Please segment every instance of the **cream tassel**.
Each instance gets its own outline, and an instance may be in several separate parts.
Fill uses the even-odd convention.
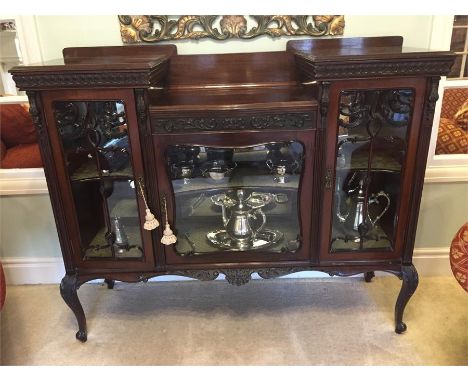
[[[153,214],[150,210],[146,201],[145,194],[144,196],[144,191],[141,178],[140,177],[138,184],[139,184],[140,192],[144,201],[146,207],[146,211],[144,227],[145,230],[153,230],[158,227],[159,227],[160,224]]]
[[[177,238],[174,234],[170,227],[169,220],[168,222],[167,208],[166,199],[164,196],[164,200],[165,220],[165,227],[162,238],[161,239],[161,243],[165,245],[169,245],[173,244],[177,242]]]
[[[146,211],[144,227],[145,230],[153,230],[158,227],[159,227],[160,224],[153,214],[151,213],[150,209],[147,208]]]

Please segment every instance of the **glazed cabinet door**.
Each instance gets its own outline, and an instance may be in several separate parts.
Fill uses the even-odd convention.
[[[332,84],[330,88],[330,107],[327,122],[327,138],[326,171],[320,257],[322,262],[329,262],[346,260],[359,261],[398,259],[402,252],[409,207],[409,198],[415,166],[422,100],[425,90],[425,79],[407,78],[399,79],[364,81],[345,81]]]
[[[176,243],[165,246],[166,264],[267,262],[308,259],[310,253],[311,195],[315,130],[304,131],[272,132],[235,132],[191,134],[155,135],[154,140],[158,166],[158,181],[163,219],[166,210],[168,220],[177,238]]]
[[[144,187],[144,177],[134,99],[132,90],[104,90],[96,91],[75,90],[43,92],[43,102],[58,179],[67,225],[58,229],[66,229],[71,237],[75,266],[83,268],[102,268],[149,269],[154,267],[151,233],[143,229],[145,210],[141,192]]]

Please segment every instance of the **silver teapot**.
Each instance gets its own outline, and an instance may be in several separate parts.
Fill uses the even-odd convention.
[[[345,230],[360,234],[355,236],[356,240],[367,233],[370,229],[376,227],[378,222],[384,215],[387,211],[390,205],[390,199],[387,193],[380,191],[378,193],[370,195],[367,201],[368,206],[375,204],[380,204],[379,200],[383,198],[385,201],[385,206],[379,214],[373,218],[371,216],[368,207],[366,217],[364,213],[365,196],[364,187],[364,180],[361,179],[358,186],[347,191],[346,206],[346,212],[342,213],[343,208],[341,199],[342,191],[337,187],[336,194],[336,203],[337,201],[336,215],[338,221],[344,225]],[[338,181],[338,187],[340,182]]]
[[[225,194],[216,194],[211,197],[212,202],[216,205],[221,206],[222,210],[222,220],[226,232],[232,241],[233,246],[237,249],[248,249],[253,246],[253,242],[256,236],[264,228],[266,221],[266,214],[260,209],[274,200],[274,195],[267,193],[253,192],[246,198],[245,190],[239,189],[236,193],[237,200]],[[228,209],[231,211],[228,217]],[[259,218],[262,220],[258,223]]]

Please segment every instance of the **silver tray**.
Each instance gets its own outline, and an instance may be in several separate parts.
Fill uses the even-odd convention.
[[[219,248],[228,249],[232,251],[239,251],[254,250],[258,249],[265,248],[274,244],[281,240],[283,236],[282,232],[274,230],[265,229],[258,233],[253,241],[251,246],[246,248],[239,248],[236,244],[236,240],[232,239],[224,229],[214,231],[207,233],[207,239],[213,244]]]

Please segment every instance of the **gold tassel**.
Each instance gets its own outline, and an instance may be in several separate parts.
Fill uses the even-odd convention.
[[[165,245],[169,245],[173,244],[177,242],[177,238],[174,234],[170,227],[169,220],[168,222],[167,208],[166,199],[164,196],[164,200],[165,220],[165,227],[162,238],[161,239],[161,243]]]
[[[144,196],[144,191],[141,178],[140,178],[138,182],[138,183],[140,190],[141,195],[144,201],[146,207],[146,211],[144,227],[145,230],[153,230],[158,227],[159,227],[160,224],[153,214],[150,210],[146,201],[145,194]]]

